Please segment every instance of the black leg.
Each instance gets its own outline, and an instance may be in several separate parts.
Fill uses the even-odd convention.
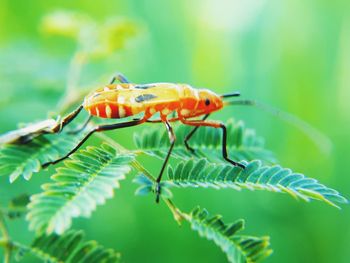
[[[55,133],[59,132],[67,125],[80,113],[83,108],[83,107],[81,104],[78,108],[63,118],[56,126],[51,129],[51,132],[46,132],[49,133]]]
[[[195,127],[188,133],[184,139],[184,143],[187,149],[188,150],[193,153],[196,151],[191,147],[189,146],[188,142],[190,139],[198,129],[201,126],[197,126]],[[211,114],[207,114],[203,117],[202,121],[206,120],[209,116]]]
[[[115,76],[114,76],[110,82],[110,84],[112,84],[117,80],[121,82],[122,83],[130,83],[129,81],[123,74],[119,73]]]
[[[226,126],[222,123],[211,121],[199,121],[193,120],[193,121],[182,118],[183,119],[180,119],[181,122],[187,125],[196,126],[196,127],[203,126],[217,128],[221,128],[222,130],[223,137],[222,140],[222,155],[225,160],[230,163],[234,165],[234,166],[238,166],[244,169],[245,167],[244,165],[234,161],[229,158],[228,159],[227,148],[227,131]]]
[[[232,160],[228,158],[227,149],[227,130],[225,125],[221,123],[220,126],[220,127],[222,130],[223,137],[222,140],[222,154],[224,159],[235,166],[238,166],[244,169],[245,167],[245,165],[239,163]]]
[[[176,139],[175,135],[171,126],[169,122],[167,121],[164,122],[164,123],[167,129],[170,142],[170,146],[166,157],[164,161],[158,177],[156,181],[156,190],[155,188],[156,196],[156,202],[159,203],[160,196],[161,192],[160,181],[161,183],[162,176],[168,161],[174,146]]]
[[[81,132],[86,128],[88,124],[91,120],[93,116],[91,114],[82,126],[81,124],[81,127],[78,128],[74,130],[72,130],[66,133],[74,135]]]
[[[138,125],[146,121],[143,119],[140,120],[127,122],[123,123],[119,123],[115,124],[98,126],[96,127],[87,134],[69,153],[62,157],[54,161],[48,162],[42,165],[43,169],[44,168],[50,165],[55,164],[64,160],[67,158],[81,147],[82,145],[93,133],[117,129],[122,128],[124,128]]]

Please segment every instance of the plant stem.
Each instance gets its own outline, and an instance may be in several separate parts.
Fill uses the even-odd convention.
[[[174,217],[174,218],[180,226],[183,220],[188,220],[188,215],[184,213],[178,208],[175,206],[171,199],[165,198],[163,198],[164,201],[172,213]]]
[[[0,232],[1,232],[4,239],[7,240],[9,239],[9,236],[6,224],[5,223],[5,222],[2,212],[0,212]]]
[[[97,133],[96,135],[101,139],[106,141],[107,142],[111,145],[112,145],[116,148],[121,152],[131,152],[125,148],[121,145],[106,135],[102,133]],[[153,182],[156,182],[155,178],[154,178],[148,170],[141,165],[138,161],[134,159],[131,163],[131,164],[134,168],[142,173],[149,179]]]
[[[63,96],[60,100],[57,106],[61,113],[67,111],[68,108],[77,101],[80,97],[78,90],[77,91],[78,84],[83,66],[87,62],[88,54],[85,52],[78,49],[75,53],[73,57],[70,62],[67,81],[66,88],[65,92]]]
[[[2,233],[2,237],[3,237],[0,241],[0,245],[4,247],[4,263],[9,263],[10,261],[11,252],[12,248],[10,241],[8,232],[4,217],[3,216],[2,212],[0,210],[0,232]]]

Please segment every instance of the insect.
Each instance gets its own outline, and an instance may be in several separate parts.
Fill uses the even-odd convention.
[[[60,131],[68,124],[84,109],[90,114],[89,120],[85,124],[94,116],[102,118],[119,119],[137,115],[143,113],[143,117],[126,122],[98,126],[89,131],[81,141],[68,153],[64,156],[56,160],[43,164],[43,168],[57,163],[67,158],[77,150],[90,136],[96,132],[100,132],[135,126],[148,122],[153,123],[163,123],[167,130],[170,142],[170,146],[156,181],[156,201],[159,202],[160,192],[160,184],[164,170],[171,155],[176,139],[171,122],[179,121],[186,125],[193,126],[193,128],[185,138],[184,143],[186,147],[189,151],[194,152],[194,150],[189,144],[190,139],[200,126],[206,126],[221,129],[222,133],[222,157],[228,162],[243,169],[246,167],[242,164],[234,161],[228,157],[227,149],[226,145],[227,141],[227,130],[225,125],[220,122],[206,120],[210,114],[223,108],[225,104],[223,99],[240,96],[238,92],[224,95],[218,95],[207,89],[196,89],[186,84],[163,83],[137,84],[130,83],[122,74],[118,74],[109,84],[92,92],[86,96],[82,104],[75,110],[63,118],[55,125],[50,124],[46,129],[40,128],[46,133],[56,133]],[[160,118],[155,121],[150,118],[158,112]],[[191,118],[203,116],[200,120]],[[120,83],[113,83],[118,79]]]

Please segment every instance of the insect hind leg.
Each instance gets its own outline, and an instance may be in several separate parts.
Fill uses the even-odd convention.
[[[222,155],[225,160],[235,166],[237,166],[243,169],[245,169],[245,165],[242,164],[238,162],[234,161],[228,157],[227,148],[227,130],[226,126],[222,123],[210,121],[198,120],[187,120],[183,118],[182,117],[181,122],[187,125],[195,126],[197,127],[204,126],[216,128],[221,128],[222,132]],[[193,129],[192,136],[195,131]]]

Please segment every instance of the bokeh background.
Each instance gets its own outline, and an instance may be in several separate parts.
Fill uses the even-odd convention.
[[[350,197],[350,5],[349,1],[312,0],[308,1],[296,0],[276,1],[258,0],[238,1],[234,0],[154,1],[133,0],[123,1],[20,1],[0,0],[0,132],[16,129],[18,123],[44,119],[49,112],[57,112],[58,104],[66,87],[69,64],[77,48],[76,42],[70,38],[45,33],[41,26],[43,17],[57,9],[81,13],[90,19],[102,23],[112,17],[133,21],[136,29],[128,41],[109,54],[102,55],[83,66],[79,87],[93,87],[106,83],[115,71],[121,71],[134,82],[185,82],[197,87],[207,87],[219,93],[240,90],[244,98],[256,99],[294,114],[316,127],[332,140],[332,151],[324,151],[298,129],[256,108],[234,106],[212,116],[223,121],[231,117],[242,120],[266,139],[267,148],[275,152],[282,165],[314,178]],[[265,262],[350,262],[350,207],[345,205],[341,211],[320,202],[303,203],[285,195],[263,192],[236,192],[232,190],[179,189],[174,191],[176,204],[186,212],[199,204],[213,213],[222,213],[227,223],[243,217],[247,223],[245,233],[255,235],[270,235],[274,253]],[[155,205],[153,196],[135,198],[134,193],[137,186],[132,184],[130,175],[113,198],[94,212],[91,219],[75,219],[73,227],[86,230],[87,238],[98,240],[101,244],[121,251],[125,262],[225,262],[225,255],[213,243],[201,238],[186,225],[179,228],[165,204]],[[0,178],[0,202],[4,203],[20,192],[35,193],[40,191],[40,184],[47,181],[54,170],[34,175],[30,182],[21,179],[10,186],[7,178]],[[13,238],[29,244],[32,234],[23,220],[9,223],[10,233]],[[131,130],[108,134],[127,147],[132,147]],[[148,168],[160,166],[158,161],[146,159]],[[97,139],[90,139],[89,144],[98,144]],[[25,262],[37,262],[28,256]]]

